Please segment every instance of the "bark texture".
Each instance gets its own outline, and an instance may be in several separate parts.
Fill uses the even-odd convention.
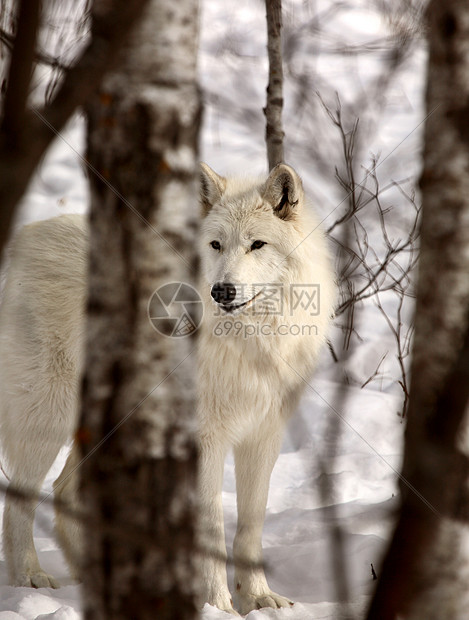
[[[264,112],[266,119],[266,139],[269,170],[273,169],[277,164],[284,161],[284,150],[283,146],[284,134],[282,123],[283,99],[283,68],[281,32],[282,28],[282,0],[266,0],[266,12],[268,41],[267,45],[269,64],[269,78],[267,90],[267,100]]]
[[[424,161],[421,185],[423,212],[414,341],[409,415],[406,436],[402,489],[403,507],[390,549],[383,566],[376,594],[368,618],[386,620],[400,617],[411,620],[464,619],[469,607],[469,560],[467,540],[469,536],[469,445],[467,427],[469,384],[469,40],[469,5],[456,0],[443,3],[433,0],[428,7],[429,56]]]
[[[194,525],[195,521],[196,453],[192,374],[194,341],[190,338],[173,338],[158,334],[148,320],[147,307],[155,289],[170,282],[193,282],[196,270],[195,235],[198,216],[197,143],[201,103],[196,80],[197,0],[150,0],[133,39],[120,58],[119,69],[107,76],[98,94],[88,106],[88,160],[96,171],[90,177],[92,203],[90,216],[91,234],[87,356],[83,390],[82,422],[79,435],[86,460],[82,469],[82,494],[88,513],[94,520],[94,527],[87,530],[85,570],[86,618],[183,620],[195,617]]]

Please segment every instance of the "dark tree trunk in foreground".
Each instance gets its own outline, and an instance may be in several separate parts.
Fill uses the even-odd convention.
[[[196,618],[194,555],[196,452],[192,378],[194,339],[171,334],[172,320],[150,323],[149,316],[162,316],[165,310],[153,292],[169,282],[192,282],[195,277],[195,232],[198,216],[197,149],[200,103],[196,79],[197,0],[151,0],[128,48],[122,56],[119,68],[105,79],[99,94],[88,107],[88,159],[95,172],[90,172],[91,204],[91,240],[88,339],[80,437],[85,460],[82,470],[82,493],[88,519],[84,573],[86,619],[183,619]],[[183,308],[177,299],[168,311],[174,316]],[[156,332],[155,325],[168,335]]]
[[[424,164],[421,180],[423,211],[421,242],[420,275],[418,284],[409,415],[406,438],[402,488],[403,506],[389,551],[381,571],[379,584],[368,618],[375,620],[402,618],[416,620],[466,619],[469,607],[469,441],[467,420],[469,388],[469,109],[469,4],[454,0],[443,3],[433,0],[428,7],[430,55],[428,77]]]
[[[282,123],[283,99],[283,68],[281,32],[282,28],[282,0],[266,0],[266,10],[268,41],[267,45],[269,62],[269,78],[267,90],[267,99],[264,111],[266,118],[266,141],[269,170],[273,169],[277,164],[284,161],[284,152],[283,145],[284,135]]]

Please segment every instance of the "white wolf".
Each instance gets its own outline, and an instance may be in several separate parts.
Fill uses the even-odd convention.
[[[201,292],[206,309],[199,339],[199,419],[201,454],[200,479],[201,510],[200,544],[205,551],[202,566],[206,601],[235,614],[227,585],[221,492],[225,454],[231,446],[235,452],[239,521],[234,545],[237,603],[242,614],[262,606],[286,606],[291,602],[269,590],[262,568],[261,538],[270,474],[279,451],[283,429],[316,362],[331,313],[334,293],[333,277],[325,241],[312,216],[307,213],[301,181],[293,169],[280,165],[262,182],[222,178],[202,164],[202,194],[203,220],[201,234],[202,279]],[[71,438],[76,428],[83,342],[88,238],[85,217],[77,215],[67,215],[25,226],[14,241],[0,313],[0,413],[2,454],[11,482],[6,499],[4,519],[4,547],[11,584],[40,587],[58,584],[40,568],[33,540],[34,499],[26,502],[14,490],[32,497],[37,493],[61,446]],[[81,554],[79,527],[57,513],[58,538],[72,567]],[[54,486],[57,497],[75,507],[77,503],[75,476],[68,476],[77,464],[77,453],[74,449]]]
[[[201,519],[200,545],[205,552],[202,567],[206,601],[235,614],[227,584],[223,519],[221,496],[224,461],[228,449],[233,448],[235,460],[238,520],[233,549],[235,566],[235,598],[241,614],[260,607],[288,607],[290,601],[270,590],[263,571],[261,541],[271,471],[279,453],[284,427],[293,412],[316,363],[332,312],[334,297],[334,279],[326,242],[306,204],[301,180],[292,168],[284,164],[278,165],[263,182],[224,178],[202,164],[202,205],[204,218],[201,226],[200,247],[202,280],[200,288],[206,312],[199,337],[199,419],[201,455],[200,475]]]
[[[5,505],[3,524],[3,546],[11,584],[20,586],[59,587],[54,579],[41,569],[34,546],[32,530],[37,494],[60,449],[73,435],[77,422],[79,385],[82,363],[88,239],[85,218],[79,215],[65,215],[25,226],[12,245],[7,278],[0,308],[0,437],[2,449],[2,461],[10,479]],[[81,552],[77,524],[70,524],[57,512],[57,531],[68,560],[74,565]],[[73,470],[77,452],[73,449],[62,474],[66,482],[57,486],[56,497],[75,505],[74,476],[67,477],[68,472]]]

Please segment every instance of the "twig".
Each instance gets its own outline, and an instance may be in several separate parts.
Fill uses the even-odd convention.
[[[70,64],[64,64],[58,57],[42,52],[36,50],[34,54],[34,59],[36,63],[40,63],[51,67],[58,70],[65,71],[69,70],[71,66]],[[14,47],[15,37],[4,30],[0,28],[0,42],[6,46],[8,50],[12,51]]]
[[[352,336],[356,334],[355,324],[355,308],[359,303],[369,299],[374,301],[384,318],[396,343],[396,354],[401,376],[395,381],[400,385],[404,396],[401,416],[405,418],[409,400],[409,383],[407,364],[413,330],[411,326],[405,329],[402,316],[404,301],[413,294],[411,287],[411,274],[417,260],[420,208],[416,205],[413,193],[406,192],[402,187],[402,182],[393,181],[381,189],[377,173],[379,158],[373,154],[369,168],[363,168],[363,181],[358,182],[355,172],[356,147],[359,123],[357,119],[350,123],[350,129],[346,129],[341,103],[337,95],[335,109],[331,111],[319,94],[321,103],[329,118],[338,130],[342,148],[343,170],[336,169],[336,179],[347,196],[346,209],[328,229],[331,239],[341,251],[342,258],[339,276],[341,295],[335,311],[336,318],[343,317],[339,327],[344,331],[343,350],[349,350]],[[402,197],[412,206],[413,219],[404,239],[394,238],[388,229],[388,221],[394,211],[392,207],[383,205],[382,196],[385,190],[398,188]],[[395,315],[391,317],[385,310],[379,295],[390,290],[399,297]],[[378,377],[379,370],[387,354],[381,359],[374,373],[361,384],[363,388]],[[377,223],[380,234],[378,242],[373,236],[373,246],[370,242],[368,232],[371,222],[375,229]],[[351,231],[344,241],[343,230]],[[335,351],[335,359],[341,359]]]

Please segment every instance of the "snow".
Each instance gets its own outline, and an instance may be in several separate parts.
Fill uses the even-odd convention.
[[[362,618],[374,586],[371,567],[378,571],[398,505],[398,473],[401,461],[404,425],[398,414],[402,405],[395,341],[373,302],[364,305],[357,316],[360,338],[355,340],[342,369],[338,370],[327,350],[290,426],[273,473],[263,540],[267,575],[272,589],[297,601],[292,609],[252,611],[248,620],[279,619]],[[346,56],[335,53],[339,40],[350,47],[371,45],[387,33],[388,24],[366,2],[357,3],[359,10],[330,11],[330,18],[322,17],[320,34],[308,35],[305,24],[316,12],[326,16],[333,2],[285,2],[287,75],[285,120],[287,160],[298,169],[316,206],[325,219],[337,207],[340,197],[334,175],[339,143],[322,108],[312,98],[302,103],[294,72],[331,102],[337,90],[344,102],[356,101],[365,92],[376,94],[360,112],[366,139],[361,153],[365,167],[369,165],[369,152],[381,153],[379,173],[384,187],[392,180],[418,177],[422,130],[425,51],[421,42],[414,45],[401,66],[378,97],[373,85],[384,63],[382,52]],[[263,173],[266,169],[263,113],[267,69],[263,4],[245,0],[229,3],[204,0],[199,68],[206,102],[201,148],[202,158],[221,173],[234,172]],[[50,502],[45,500],[36,513],[35,540],[42,566],[59,580],[60,590],[17,588],[8,586],[4,557],[0,554],[0,620],[74,620],[81,617],[80,587],[71,578],[53,532],[53,517]],[[86,208],[88,194],[83,164],[84,142],[84,119],[77,114],[58,138],[40,167],[21,208],[16,225]],[[236,522],[236,507],[233,459],[228,459],[223,493],[228,549],[230,553]],[[49,494],[68,452],[64,447],[47,477],[43,493]],[[398,209],[394,235],[400,238],[409,222],[404,207]],[[202,620],[219,620],[233,617],[205,604]],[[345,574],[350,603],[342,603],[338,565]],[[389,206],[403,204],[399,193],[392,186],[384,196]],[[388,292],[380,300],[390,312],[396,307],[396,296]],[[376,378],[360,388],[374,372],[384,357]],[[342,376],[345,371],[350,384],[343,394]],[[404,320],[408,322],[412,307],[405,306]],[[8,482],[0,473],[0,483]]]

